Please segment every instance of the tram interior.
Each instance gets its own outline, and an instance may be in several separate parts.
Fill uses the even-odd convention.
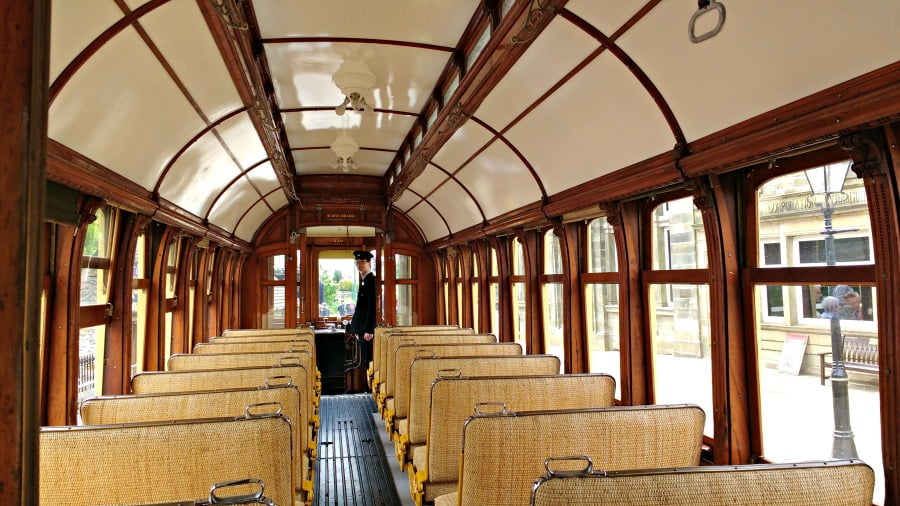
[[[10,49],[3,80],[11,91],[2,98],[10,129],[0,137],[10,168],[10,198],[0,206],[12,245],[6,275],[22,304],[0,306],[0,315],[23,328],[1,342],[22,367],[3,372],[4,398],[18,399],[1,419],[17,433],[0,452],[10,464],[0,483],[24,504],[159,504],[230,497],[281,504],[585,504],[606,494],[618,504],[733,501],[744,504],[900,504],[900,351],[900,220],[900,2],[680,0],[396,0],[37,0],[10,7],[2,29]],[[353,251],[371,252],[377,301],[368,309]],[[349,333],[372,310],[376,330]]]

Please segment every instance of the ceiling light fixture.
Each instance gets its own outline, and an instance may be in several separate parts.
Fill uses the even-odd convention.
[[[353,157],[359,149],[358,143],[346,132],[341,132],[332,143],[330,147],[337,157],[336,162],[332,164],[332,168],[340,168],[345,173],[357,168],[357,166],[353,159]]]
[[[377,78],[363,61],[347,59],[343,62],[333,77],[333,81],[345,96],[344,101],[334,110],[338,116],[343,115],[348,108],[365,113],[372,113],[375,109],[367,103],[365,98],[375,87],[377,83]]]

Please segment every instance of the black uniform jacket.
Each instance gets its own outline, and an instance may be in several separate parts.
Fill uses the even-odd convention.
[[[376,279],[374,273],[370,272],[362,280],[358,291],[358,295],[355,310],[350,324],[348,328],[348,333],[355,334],[361,336],[367,333],[373,333],[376,325],[376,310],[375,306],[376,290]]]

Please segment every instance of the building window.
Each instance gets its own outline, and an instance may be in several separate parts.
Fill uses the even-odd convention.
[[[563,289],[563,274],[560,241],[552,229],[543,234],[543,274],[540,279],[542,288],[543,328],[544,349],[546,353],[559,357],[561,363],[565,364],[565,357],[563,329],[564,324],[563,311],[564,306]]]
[[[524,253],[524,247],[520,239],[516,237],[511,244],[511,254],[513,271],[510,277],[511,287],[513,318],[513,332],[514,342],[521,344],[527,351],[526,338],[526,318],[527,312],[526,299],[527,295],[526,286],[526,277]]]
[[[490,249],[490,274],[489,278],[490,288],[490,306],[491,310],[490,315],[491,319],[490,326],[491,331],[495,336],[500,337],[500,281],[497,250],[492,246]]]
[[[149,276],[147,238],[147,234],[140,234],[137,240],[133,263],[131,305],[131,335],[130,358],[130,375],[132,376],[138,372],[142,372],[144,368],[144,356],[150,282]]]
[[[479,324],[479,293],[480,273],[478,265],[478,259],[476,254],[473,251],[470,255],[471,274],[470,281],[470,296],[472,304],[473,326],[476,332],[480,331]]]
[[[285,326],[286,254],[276,254],[264,257],[264,274],[263,283],[262,328],[284,328]]]

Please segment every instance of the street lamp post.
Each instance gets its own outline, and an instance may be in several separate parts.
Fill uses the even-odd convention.
[[[844,366],[843,344],[839,313],[835,312],[831,317],[830,323],[832,356],[832,368],[831,379],[834,419],[832,458],[858,458],[849,417],[848,377]],[[835,244],[834,237],[836,233],[846,232],[854,229],[833,229],[832,218],[834,211],[832,196],[843,192],[843,187],[851,162],[836,163],[804,171],[813,195],[824,195],[824,202],[818,205],[824,216],[825,261],[828,266],[836,266]]]

